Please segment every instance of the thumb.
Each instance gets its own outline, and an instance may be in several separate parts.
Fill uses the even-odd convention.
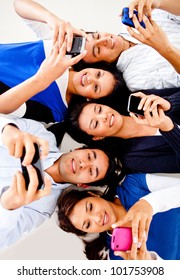
[[[117,222],[113,224],[112,223],[112,228],[120,227],[121,226],[128,222],[128,221],[132,219],[130,215],[127,214],[123,217],[125,218],[123,218]]]
[[[123,257],[121,258],[126,259],[126,252],[120,251],[114,251],[114,255],[116,256]]]

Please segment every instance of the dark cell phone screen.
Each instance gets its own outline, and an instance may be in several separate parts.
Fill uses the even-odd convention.
[[[80,36],[75,36],[73,39],[72,47],[70,51],[65,53],[68,54],[75,55],[73,56],[80,54],[83,50],[84,52],[85,44],[85,38]]]
[[[38,184],[38,188],[36,189],[40,189],[43,188],[43,184],[44,184],[43,178],[44,176],[42,167],[40,158],[40,154],[38,145],[35,143],[34,145],[35,149],[35,153],[32,161],[31,164],[35,169],[36,170],[39,183]],[[28,172],[26,167],[21,164],[22,171],[22,173],[24,177],[26,184],[26,189],[28,189],[28,186],[30,181]],[[25,154],[25,148],[24,148],[22,157],[20,158],[22,164]]]
[[[127,107],[128,112],[130,112],[134,113],[138,115],[144,116],[144,112],[141,108],[141,110],[138,110],[138,106],[141,100],[141,98],[133,95],[130,95],[128,102],[128,109]]]

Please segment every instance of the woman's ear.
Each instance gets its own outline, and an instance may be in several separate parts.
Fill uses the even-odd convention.
[[[95,141],[97,140],[101,140],[105,138],[106,137],[99,137],[101,136],[97,137],[99,136],[95,136],[91,139]]]

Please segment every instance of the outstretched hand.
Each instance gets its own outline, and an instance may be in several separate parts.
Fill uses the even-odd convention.
[[[121,257],[125,260],[152,260],[151,254],[150,253],[147,249],[146,245],[146,241],[144,240],[142,243],[140,249],[139,247],[138,249],[136,244],[133,244],[131,250],[129,251],[124,252],[122,251],[116,251],[114,252],[116,256],[120,256]]]
[[[151,205],[145,200],[141,199],[132,206],[124,217],[120,220],[111,226],[113,227],[113,228],[122,226],[128,222],[130,221],[131,223],[132,229],[133,243],[137,245],[142,243],[144,239],[146,240],[147,238],[149,229],[153,214],[153,210]]]
[[[72,26],[70,22],[66,21],[63,20],[56,16],[51,14],[51,17],[48,18],[47,23],[50,28],[51,29],[52,29],[54,34],[53,39],[53,41],[54,45],[57,41],[60,49],[65,39],[66,37],[67,39],[67,43],[66,50],[69,51],[71,50],[73,39],[74,34],[85,37],[86,38],[88,37],[86,33],[82,30],[76,28]]]
[[[136,123],[153,127],[160,129],[163,131],[169,131],[173,129],[174,125],[172,121],[165,113],[165,111],[167,111],[170,109],[171,105],[167,100],[161,97],[154,95],[146,95],[141,92],[137,92],[139,93],[132,94],[139,97],[141,97],[141,100],[138,107],[139,110],[142,109],[144,110],[144,117],[139,116],[133,113],[130,113],[130,116],[134,119]]]
[[[131,19],[133,15],[133,11],[135,8],[138,12],[138,16],[140,21],[144,20],[143,19],[143,15],[145,15],[149,17],[151,20],[152,13],[151,13],[154,8],[158,8],[159,5],[159,1],[157,0],[133,0],[129,5],[129,15]]]
[[[46,83],[46,87],[62,75],[68,68],[77,63],[86,55],[87,51],[84,51],[80,54],[72,58],[71,58],[66,55],[67,43],[65,39],[60,49],[58,42],[56,42],[52,49],[50,53],[42,63],[36,75],[39,81],[41,81],[44,83]]]

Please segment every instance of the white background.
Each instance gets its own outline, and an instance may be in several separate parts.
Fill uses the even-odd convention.
[[[28,236],[8,249],[0,252],[0,259],[9,260],[7,259],[16,260],[31,260],[35,259],[44,260],[63,260],[74,259],[78,260],[85,259],[85,256],[82,251],[83,247],[81,241],[76,236],[64,232],[57,227],[55,220],[55,214],[53,217]],[[129,0],[48,0],[39,0],[38,2],[63,19],[70,21],[76,27],[89,31],[105,31],[117,34],[120,31],[121,25],[119,14],[122,8],[130,2]],[[15,12],[13,8],[13,0],[0,0],[0,43],[23,41],[29,41],[35,39],[35,37],[31,30],[24,24],[22,20]],[[68,142],[66,142],[66,148],[70,148]]]

